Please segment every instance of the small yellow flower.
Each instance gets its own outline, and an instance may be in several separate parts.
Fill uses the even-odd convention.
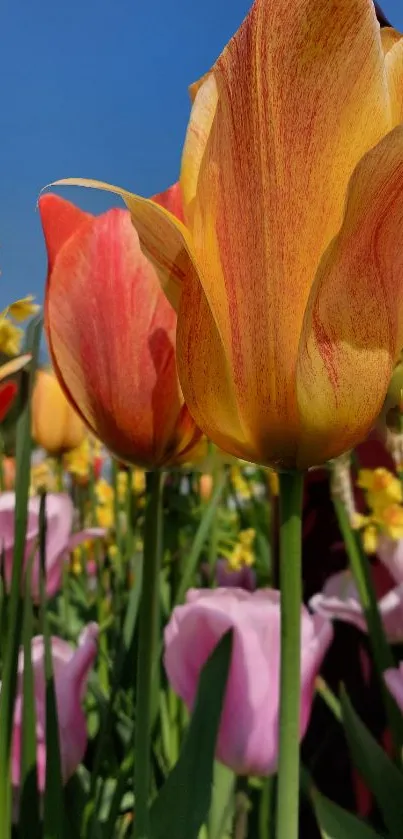
[[[80,547],[76,547],[72,552],[71,557],[70,567],[71,573],[75,576],[79,576],[82,572],[83,568],[82,563],[82,553]]]
[[[238,534],[238,540],[232,552],[227,559],[230,570],[237,571],[241,570],[243,566],[251,566],[254,564],[255,558],[252,547],[256,534],[254,528],[249,528],[241,532]]]
[[[16,326],[3,315],[0,318],[0,351],[10,356],[17,355],[20,351],[23,334],[23,330]]]
[[[114,493],[112,487],[104,478],[100,478],[96,483],[95,487],[95,491],[98,503],[103,504],[109,504],[113,502]]]
[[[255,540],[256,533],[253,528],[249,528],[239,532],[239,541],[244,548],[250,548]]]
[[[114,519],[114,513],[112,505],[101,504],[103,505],[97,505],[95,510],[96,518],[98,526],[102,527],[106,529],[110,529],[113,527]]]
[[[375,525],[372,524],[364,528],[362,536],[364,551],[368,554],[375,554],[377,549],[378,541],[378,531]]]
[[[90,444],[88,437],[85,437],[79,446],[65,453],[63,457],[63,463],[65,470],[71,474],[77,481],[86,481],[89,479],[91,460]]]
[[[116,486],[119,504],[123,504],[126,498],[128,486],[128,474],[125,470],[120,470],[117,475]]]
[[[230,472],[232,483],[235,491],[242,500],[249,500],[252,494],[250,487],[241,470],[239,466],[232,466]]]
[[[374,521],[379,524],[383,532],[387,534],[392,540],[399,540],[403,538],[403,507],[397,503],[393,503],[388,506],[380,508],[374,515]]]
[[[29,295],[16,301],[7,308],[7,314],[14,318],[18,322],[22,322],[38,312],[40,308],[39,304],[35,304],[33,295]]]
[[[144,470],[135,467],[132,471],[132,490],[136,495],[140,495],[144,493],[146,488],[146,474]]]
[[[371,507],[379,506],[393,502],[402,502],[403,498],[400,480],[388,470],[380,467],[374,470],[366,469],[360,470],[358,477],[357,485],[366,491],[368,505]]]
[[[108,555],[111,561],[115,560],[118,558],[119,554],[119,550],[116,544],[113,544],[109,546],[108,551]]]
[[[31,467],[30,484],[30,495],[36,495],[40,490],[44,490],[47,492],[56,492],[56,477],[53,468],[53,464],[51,460],[47,459],[40,463],[36,464]]]

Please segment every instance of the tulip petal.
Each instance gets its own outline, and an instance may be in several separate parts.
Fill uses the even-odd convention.
[[[179,377],[190,412],[197,420],[198,424],[219,447],[245,459],[254,460],[254,455],[247,431],[240,416],[223,343],[206,300],[203,289],[199,281],[189,277],[183,288],[179,308],[177,330],[177,361]]]
[[[51,185],[71,185],[102,189],[116,194],[122,197],[131,214],[133,223],[138,235],[143,253],[150,261],[157,272],[160,283],[168,299],[176,311],[178,307],[182,283],[189,273],[194,273],[191,239],[187,230],[181,221],[172,212],[150,199],[146,199],[133,194],[121,188],[103,182],[90,179],[73,178],[56,181]]]
[[[0,390],[0,422],[2,422],[11,407],[17,392],[17,386],[15,382],[8,382],[1,385]]]
[[[166,190],[153,196],[151,200],[167,210],[182,222],[184,222],[183,203],[181,186],[178,181]]]
[[[180,181],[183,194],[185,216],[188,227],[192,230],[194,219],[194,209],[198,178],[201,165],[215,115],[218,102],[218,94],[216,82],[213,73],[209,73],[191,87],[191,96],[195,98],[187,131],[185,144],[183,152]]]
[[[60,249],[65,243],[81,225],[92,218],[92,215],[83,211],[72,203],[61,199],[57,194],[49,193],[41,196],[38,203],[40,211],[42,223],[46,230],[46,243],[49,266],[49,270],[53,269],[54,262]]]
[[[381,31],[382,46],[385,54],[385,67],[390,100],[392,119],[392,127],[400,124],[403,120],[403,38],[401,34],[392,28],[386,28]]]
[[[302,330],[297,371],[297,391],[302,427],[298,463],[301,468],[313,461],[319,463],[353,447],[366,436],[383,403],[394,364],[403,344],[403,126],[399,126],[387,135],[358,165],[351,179],[343,226],[323,257],[311,294]]]
[[[54,365],[71,401],[88,426],[118,458],[144,466],[165,465],[167,455],[166,448],[175,437],[177,422],[183,403],[176,372],[175,343],[176,314],[162,293],[153,267],[141,250],[138,238],[127,211],[115,209],[93,219],[81,226],[60,251],[48,280],[46,300],[46,322],[49,346]]]
[[[199,90],[207,78],[210,73],[210,70],[194,82],[190,84],[188,90],[190,99],[192,104],[194,103],[197,94]]]
[[[234,383],[238,411],[247,417],[251,435],[266,462],[293,461],[299,422],[295,388],[295,371],[301,327],[308,297],[322,254],[342,223],[345,194],[351,172],[361,158],[390,128],[390,108],[379,29],[371,0],[344,0],[331,4],[326,0],[292,3],[287,0],[256,0],[244,23],[224,51],[196,95],[184,149],[181,177],[186,222],[191,231],[195,256],[208,307],[223,342]],[[204,376],[212,379],[214,359],[206,350]],[[189,296],[187,309],[179,319],[196,318]],[[191,405],[182,366],[181,381],[186,401]],[[278,441],[286,441],[277,455]]]

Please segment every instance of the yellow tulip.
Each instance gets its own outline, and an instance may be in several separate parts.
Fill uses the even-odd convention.
[[[68,402],[58,382],[53,373],[43,370],[38,370],[32,398],[32,435],[36,443],[45,449],[49,454],[57,456],[77,447],[82,443],[85,434],[83,422]]]
[[[194,101],[183,152],[181,178],[185,225],[155,204],[112,186],[86,181],[121,194],[129,208],[145,254],[153,261],[169,299],[178,305],[177,352],[179,375],[185,400],[198,425],[218,446],[241,458],[272,466],[303,469],[343,453],[365,437],[381,409],[395,362],[403,345],[403,38],[391,28],[380,31],[372,0],[308,0],[258,0],[207,76],[193,87]]]

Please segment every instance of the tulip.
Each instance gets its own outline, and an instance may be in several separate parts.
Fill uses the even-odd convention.
[[[18,387],[15,381],[10,377],[24,369],[29,363],[31,359],[31,354],[25,354],[9,361],[0,366],[0,423],[4,420],[8,412],[12,406],[18,391]]]
[[[381,536],[378,543],[377,550],[377,556],[387,569],[397,584],[403,583],[403,539],[399,539],[395,541],[385,536]]]
[[[309,601],[310,608],[318,614],[331,619],[341,620],[354,626],[363,632],[367,632],[367,624],[356,587],[349,571],[343,571],[329,577],[321,593],[315,594]],[[401,643],[403,639],[403,582],[401,584],[391,589],[378,600],[378,607],[388,641],[392,643]]]
[[[63,566],[71,551],[87,539],[104,537],[106,533],[105,528],[87,528],[77,533],[71,534],[74,510],[72,501],[67,495],[49,493],[46,497],[46,508],[45,585],[47,597],[53,597],[61,586],[63,574]],[[16,501],[15,493],[11,492],[0,493],[0,529],[3,557],[3,567],[6,584],[8,588],[11,582],[13,562],[15,505]],[[40,560],[38,551],[40,498],[36,496],[28,500],[28,519],[25,549],[25,566],[34,551],[35,553],[31,575],[31,595],[37,603],[39,599]]]
[[[234,633],[232,658],[224,701],[217,744],[217,758],[239,774],[271,774],[276,771],[278,758],[280,629],[279,592],[271,590],[261,590],[251,593],[238,589],[217,589],[211,590],[189,590],[186,605],[176,607],[165,630],[165,647],[164,662],[170,684],[191,710],[194,704],[200,672],[205,662],[224,633],[232,627]],[[314,691],[315,679],[332,638],[331,622],[319,616],[313,616],[303,607],[301,613],[301,675],[302,681],[300,727],[300,737],[304,736],[309,721]]]
[[[88,674],[92,667],[97,653],[98,628],[96,624],[89,624],[81,635],[77,649],[58,637],[51,637],[51,647],[59,730],[62,779],[65,784],[73,774],[84,756],[87,743],[87,732],[86,719],[82,707]],[[35,636],[31,643],[31,658],[33,667],[36,720],[38,789],[41,793],[45,790],[46,763],[46,687],[44,671],[44,660],[45,652],[43,636]],[[18,673],[18,681],[12,740],[12,783],[17,789],[20,783],[22,736],[22,723],[24,655],[22,649],[19,656]]]
[[[185,224],[151,202],[112,186],[72,178],[64,182],[104,187],[121,195],[129,207],[144,251],[153,261],[168,296],[178,304],[177,352],[179,377],[186,402],[200,429],[220,447],[246,460],[279,467],[305,469],[347,451],[365,438],[381,409],[394,365],[403,344],[403,124],[403,39],[391,27],[380,30],[372,0],[347,0],[333,4],[323,0],[255,0],[250,12],[208,74],[191,89],[194,101],[184,147],[180,179]]]
[[[201,436],[185,405],[177,377],[175,347],[176,315],[161,290],[155,270],[143,252],[127,211],[114,209],[95,218],[56,196],[50,194],[42,197],[39,202],[49,261],[45,313],[46,333],[55,371],[68,398],[88,427],[119,460],[148,468],[171,465],[191,458],[193,448]],[[178,198],[175,190],[157,199],[177,210]]]
[[[402,711],[403,713],[403,662],[400,663],[398,668],[390,668],[385,671],[384,677],[387,687]]]
[[[59,456],[66,452],[79,446],[83,442],[85,431],[84,426],[80,418],[68,402],[55,376],[50,371],[38,370],[32,398],[32,434],[36,443],[47,451],[50,455]]]

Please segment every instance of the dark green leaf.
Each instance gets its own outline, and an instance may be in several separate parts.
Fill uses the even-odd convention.
[[[311,792],[311,798],[323,839],[387,839],[375,832],[375,830],[352,814],[344,810],[329,799],[328,799],[315,790]]]
[[[31,642],[33,634],[33,617],[31,595],[31,585],[32,565],[37,549],[36,545],[29,559],[26,570],[23,633],[24,664],[23,681],[22,747],[21,762],[21,791],[19,829],[21,839],[34,839],[41,836],[39,809],[39,799],[37,785],[36,734],[36,716],[34,678],[31,656]]]
[[[29,397],[19,418],[17,426],[16,468],[16,502],[14,528],[14,542],[11,590],[8,613],[8,628],[0,702],[0,839],[10,839],[11,814],[10,754],[15,696],[17,681],[18,658],[23,616],[23,601],[21,594],[27,520],[27,508],[30,478],[31,432],[30,397],[32,391],[34,374],[38,355],[42,323],[42,319],[39,317],[30,322],[27,330],[24,351],[32,354],[29,379]]]
[[[400,839],[403,831],[403,774],[376,741],[355,712],[347,695],[343,689],[341,699],[343,719],[347,740],[354,764],[362,777],[375,796],[386,827],[393,838]]]
[[[231,657],[232,645],[232,629],[221,639],[202,671],[194,711],[178,762],[168,777],[150,811],[151,839],[197,839],[200,830],[209,812],[212,790],[214,754]]]
[[[44,798],[44,834],[43,839],[63,839],[64,834],[64,802],[60,750],[58,719],[54,679],[51,640],[46,611],[45,576],[46,530],[46,494],[42,494],[41,499],[39,518],[40,586],[40,599],[42,630],[44,641],[45,660],[44,665],[46,684],[46,776]]]

